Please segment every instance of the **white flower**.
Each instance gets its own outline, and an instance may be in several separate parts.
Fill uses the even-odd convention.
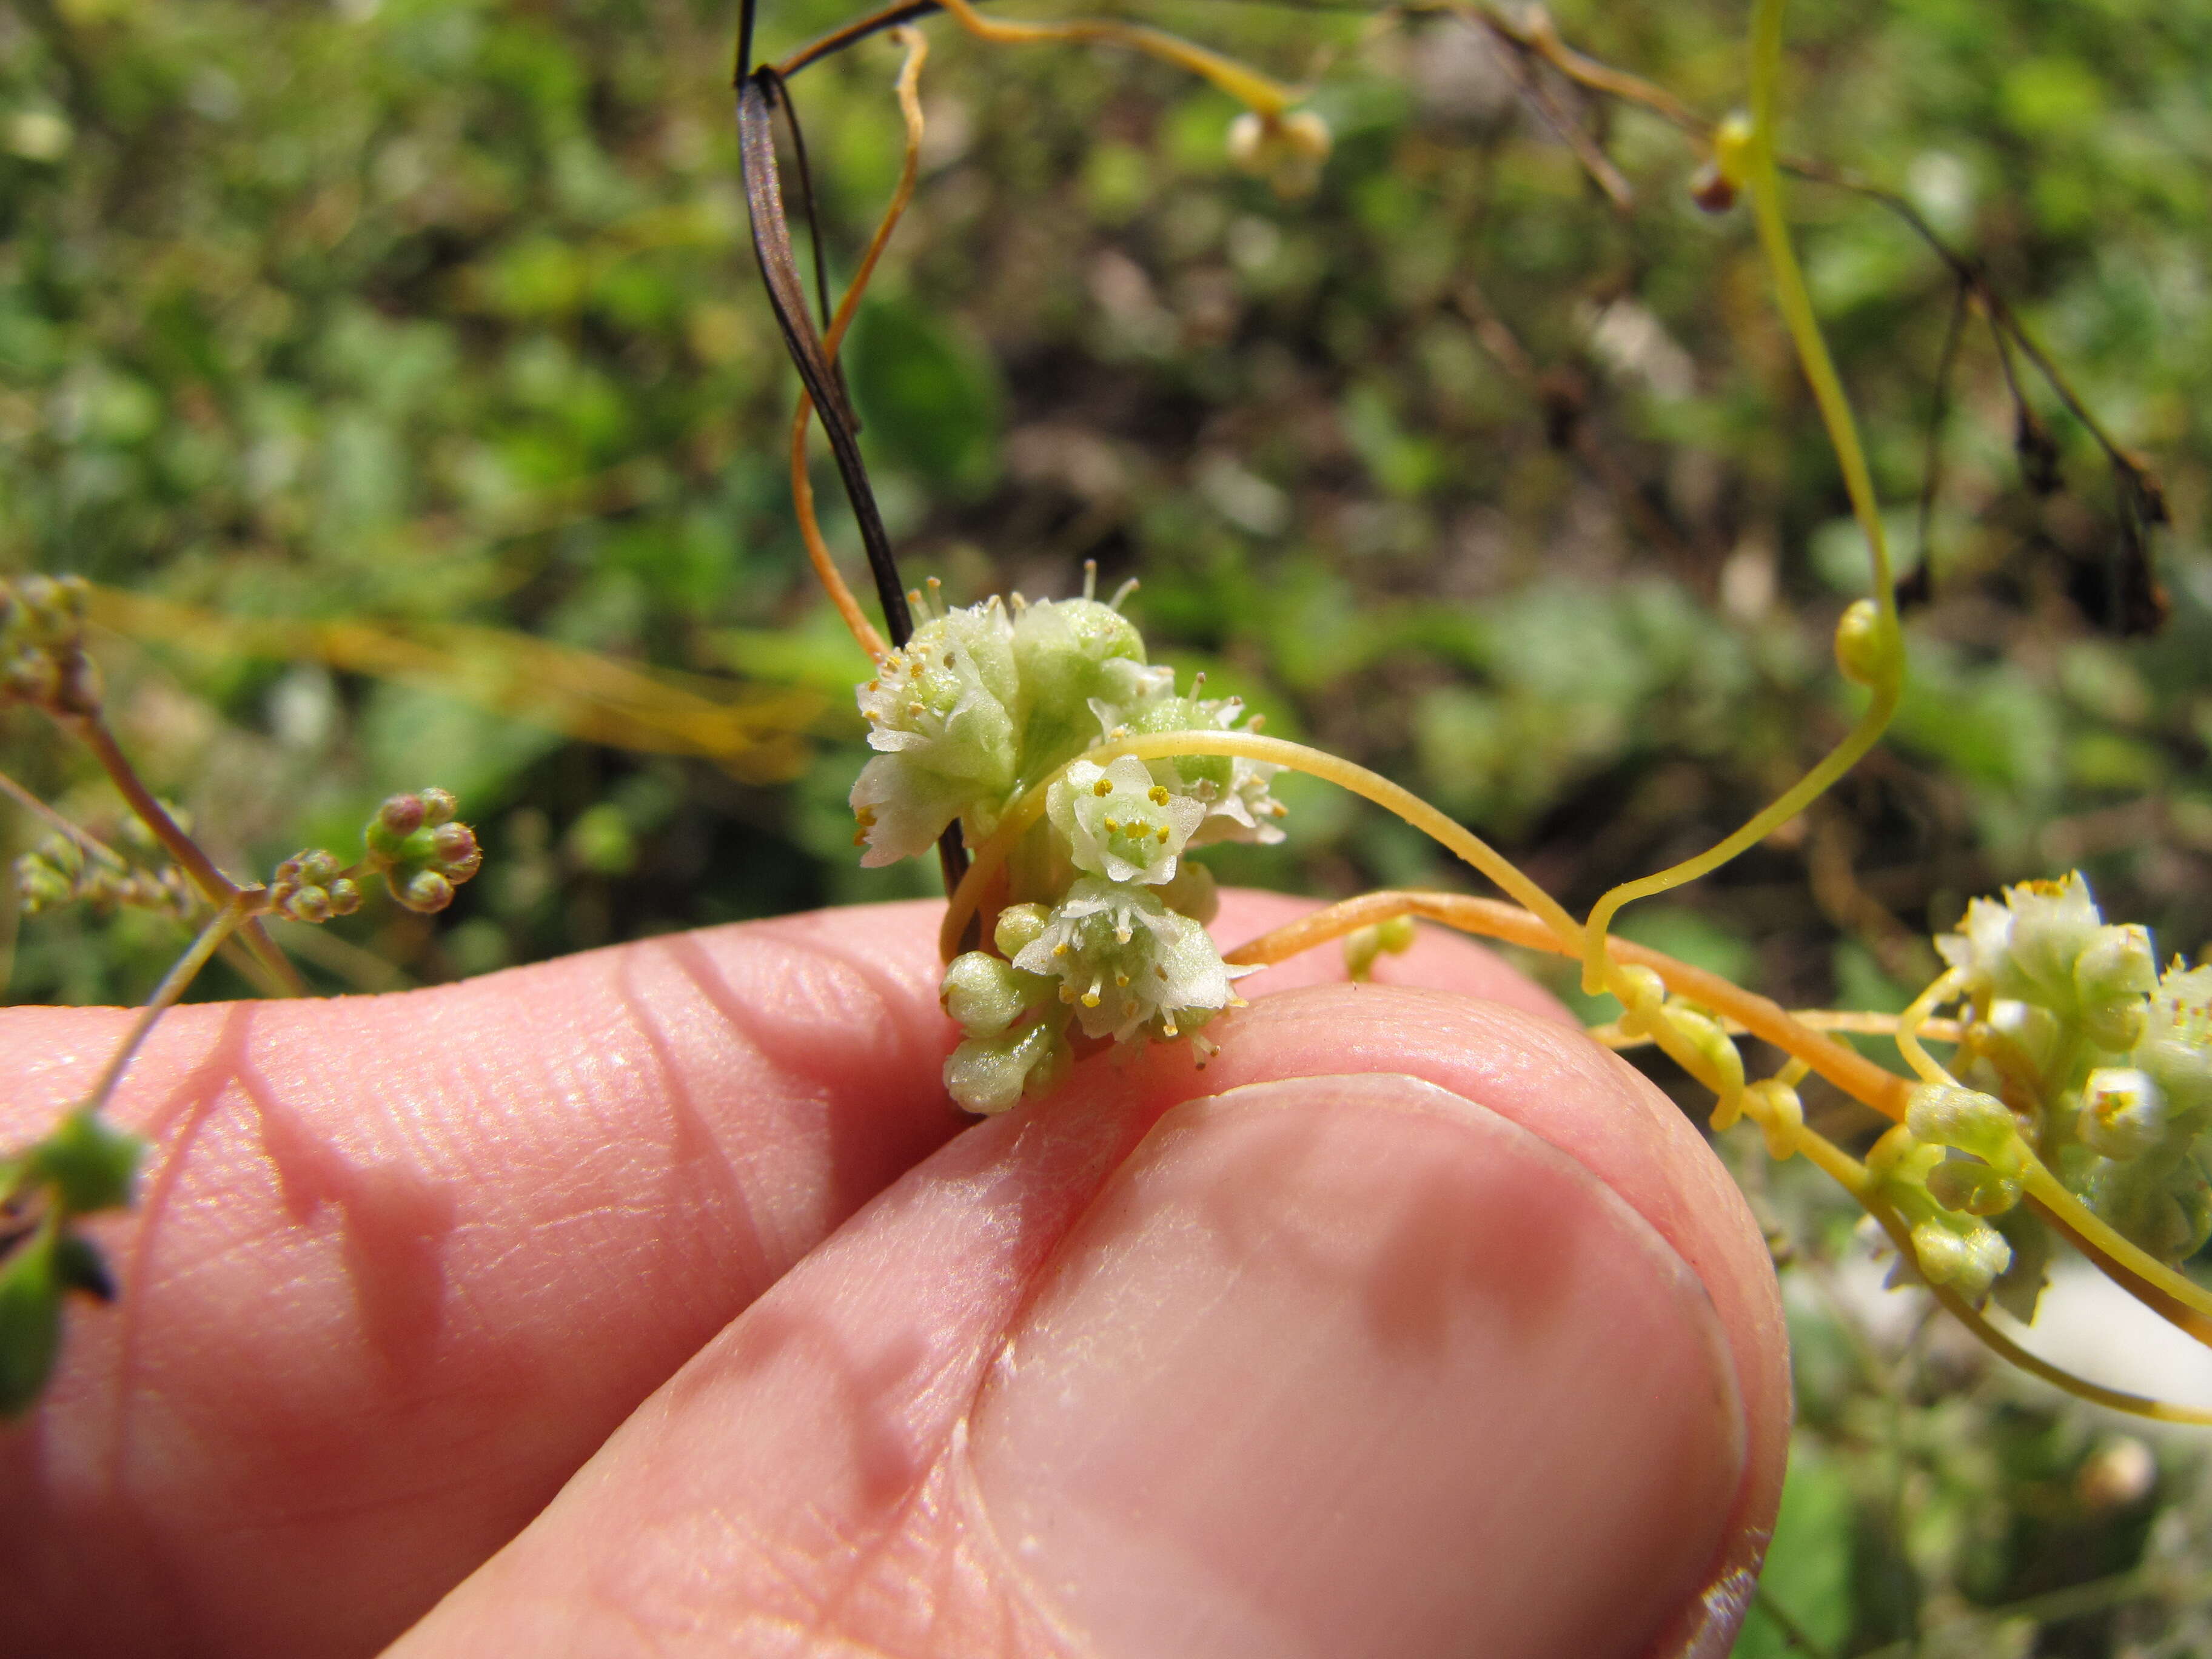
[[[1048,816],[1068,839],[1076,867],[1115,881],[1158,884],[1174,879],[1180,855],[1207,811],[1202,804],[1156,782],[1144,762],[1126,756],[1103,768],[1089,761],[1076,761],[1053,787],[1048,797]]]
[[[2074,975],[2077,963],[2102,930],[2101,919],[2084,878],[2075,871],[2063,880],[2026,882],[2004,890],[2002,903],[1979,898],[1969,904],[1962,933],[1939,936],[1936,945],[1947,963],[1966,971],[1968,992],[1978,1000],[1993,996],[2019,998],[2061,1012],[2073,1012],[2079,1000]]]
[[[956,817],[972,813],[985,830],[1015,786],[1018,775],[1022,696],[1012,645],[1012,625],[995,599],[982,605],[949,611],[922,623],[902,649],[887,654],[857,696],[860,711],[870,723],[869,744],[880,754],[865,768],[850,797],[867,848],[863,865],[881,866],[925,851]]]
[[[2212,965],[2185,969],[2178,962],[2162,976],[2149,1004],[2143,1037],[2132,1054],[2133,1063],[2155,1079],[2178,1112],[2190,1115],[2201,1128],[2203,1117],[2212,1111]]]
[[[1130,1042],[1148,1026],[1167,1039],[1196,1029],[1233,1000],[1231,980],[1254,969],[1226,967],[1202,924],[1171,910],[1149,889],[1086,876],[1075,881],[1067,896],[1053,910],[1046,929],[1018,953],[1012,965],[1020,971],[1057,977],[1060,1000],[1073,1007],[1086,1035]]]
[[[1231,842],[1271,844],[1285,839],[1278,822],[1286,811],[1271,794],[1270,781],[1281,767],[1238,756],[1176,756],[1150,763],[1154,779],[1178,793],[1187,793],[1206,806],[1206,816],[1192,837],[1193,846]],[[1236,729],[1244,718],[1243,700],[1184,698],[1172,694],[1172,675],[1164,681],[1147,681],[1136,685],[1134,695],[1115,700],[1093,698],[1091,706],[1108,740],[1174,732]]]
[[[2099,1068],[2090,1073],[2083,1086],[2078,1122],[2081,1139],[2095,1151],[2111,1158],[2123,1160],[2142,1157],[2166,1139],[2172,1126],[2167,1102],[2155,1082],[2143,1072],[2134,1068]]]

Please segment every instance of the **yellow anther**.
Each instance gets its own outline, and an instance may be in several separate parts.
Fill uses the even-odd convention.
[[[1115,976],[1115,984],[1118,988],[1127,987],[1130,981],[1128,974],[1123,973],[1117,973]]]
[[[1109,835],[1117,833],[1121,827],[1115,819],[1108,816],[1102,820],[1103,829]]]
[[[1156,841],[1164,845],[1169,842],[1171,837],[1171,826],[1163,825],[1157,830]]]
[[[1114,785],[1109,779],[1103,775],[1093,783],[1092,789],[1094,794],[1102,798],[1113,793]]]
[[[1085,993],[1080,999],[1083,1007],[1094,1009],[1099,1006],[1102,1000],[1100,991],[1095,987]]]
[[[1053,948],[1052,954],[1056,957],[1064,957],[1070,952],[1070,945],[1064,941],[1055,945]]]
[[[1168,804],[1170,798],[1170,793],[1164,786],[1156,785],[1148,792],[1148,798],[1156,805],[1164,806]]]

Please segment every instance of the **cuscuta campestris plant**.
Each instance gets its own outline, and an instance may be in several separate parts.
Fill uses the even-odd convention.
[[[1820,1029],[1869,1019],[1793,1014],[1735,983],[1612,934],[1621,907],[1707,874],[1804,811],[1876,744],[1897,708],[1907,672],[1893,572],[1863,450],[1790,245],[1775,142],[1783,35],[1781,0],[1755,0],[1748,111],[1700,136],[1709,157],[1700,205],[1750,204],[1778,304],[1822,415],[1871,556],[1872,594],[1846,610],[1833,640],[1838,672],[1867,695],[1859,718],[1837,748],[1737,831],[1692,859],[1608,892],[1580,920],[1484,841],[1389,780],[1334,757],[1259,733],[1237,709],[1153,666],[1118,603],[994,600],[958,610],[903,587],[867,482],[835,358],[861,292],[913,190],[923,124],[916,86],[927,49],[912,21],[939,9],[983,41],[1114,40],[1194,70],[1247,106],[1231,134],[1231,155],[1292,194],[1312,184],[1328,137],[1294,91],[1203,48],[1130,24],[986,20],[963,0],[876,12],[774,66],[751,64],[752,6],[743,12],[737,103],[755,246],[785,340],[805,384],[791,446],[794,502],[815,570],[877,670],[858,695],[876,752],[851,795],[867,863],[938,850],[947,881],[943,1000],[963,1033],[945,1070],[949,1092],[980,1113],[1051,1094],[1081,1049],[1121,1042],[1206,1042],[1204,1027],[1235,1009],[1238,974],[1339,939],[1356,970],[1404,941],[1414,916],[1578,960],[1586,992],[1610,992],[1626,1010],[1613,1038],[1655,1044],[1716,1097],[1715,1127],[1750,1119],[1776,1159],[1803,1155],[1841,1183],[1897,1255],[1896,1278],[1914,1279],[1996,1352],[2086,1400],[2154,1418],[2212,1423],[2212,1413],[2131,1395],[2069,1375],[2021,1348],[1984,1316],[1989,1301],[2032,1318],[2057,1241],[2073,1243],[2124,1289],[2198,1339],[2212,1344],[2212,1297],[2176,1269],[2212,1232],[2203,1137],[2212,1116],[2212,969],[2157,966],[2143,928],[2106,923],[2078,874],[1975,902],[1960,933],[1936,941],[1948,969],[1887,1026],[1917,1082],[1876,1065]],[[1442,893],[1383,892],[1334,905],[1223,955],[1206,933],[1212,883],[1187,854],[1207,838],[1266,838],[1281,810],[1267,784],[1284,768],[1332,781],[1395,812],[1491,879],[1510,902]],[[907,160],[891,203],[839,307],[815,327],[793,254],[770,126],[805,66],[887,27],[906,51],[896,88],[907,129]],[[807,424],[818,415],[830,441],[883,603],[888,641],[861,614],[819,532],[805,460]],[[1807,1126],[1796,1085],[1816,1073],[1895,1122],[1861,1161]],[[1749,1034],[1789,1057],[1773,1076],[1753,1078],[1737,1039]],[[1519,44],[1597,77],[1559,46],[1507,33]],[[1949,1067],[1929,1054],[1929,1040],[1954,1045]],[[1650,100],[1616,76],[1604,91]]]
[[[117,1292],[96,1243],[78,1225],[85,1217],[129,1206],[143,1145],[105,1116],[116,1089],[155,1024],[219,951],[238,948],[240,969],[276,995],[301,991],[298,975],[260,922],[266,916],[317,925],[361,908],[364,882],[380,878],[393,901],[419,913],[441,911],[482,865],[482,852],[453,794],[438,787],[387,798],[365,827],[360,855],[347,860],[325,848],[307,848],[278,863],[266,882],[235,882],[194,842],[181,815],[148,790],[106,724],[101,678],[85,643],[86,586],[77,580],[33,577],[0,585],[0,701],[36,708],[88,749],[131,813],[136,840],[159,864],[129,858],[3,776],[0,787],[53,831],[16,863],[17,890],[28,914],[73,903],[150,910],[192,928],[192,935],[82,1099],[40,1140],[0,1154],[0,1418],[21,1413],[39,1398],[59,1352],[64,1304],[73,1295],[107,1301]]]

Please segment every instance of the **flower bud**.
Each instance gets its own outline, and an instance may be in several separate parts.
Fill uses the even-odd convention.
[[[1009,906],[1000,911],[994,933],[994,944],[999,952],[1010,960],[1043,933],[1049,922],[1049,911],[1043,904],[1026,903]]]
[[[292,919],[304,922],[319,924],[327,921],[332,913],[328,891],[320,886],[305,886],[295,890],[278,902],[282,912]]]
[[[964,953],[946,967],[940,989],[940,1000],[946,1012],[971,1038],[996,1036],[1018,1018],[1036,999],[1035,977],[1019,975],[1007,962],[981,951]]]
[[[1949,1286],[1969,1302],[1979,1302],[2011,1261],[2011,1247],[1994,1229],[1978,1222],[1957,1227],[1937,1221],[1925,1221],[1912,1227],[1911,1236],[1920,1271],[1930,1284]]]
[[[1913,1136],[1924,1143],[1966,1151],[2001,1169],[2008,1167],[2017,1158],[2019,1143],[2015,1120],[2004,1103],[1988,1094],[1949,1085],[1923,1084],[1911,1091],[1905,1122]]]
[[[1861,598],[1847,608],[1838,624],[1834,638],[1834,653],[1840,672],[1854,684],[1871,688],[1895,677],[1902,650],[1894,625],[1886,620],[1873,600]]]
[[[2148,996],[2157,988],[2158,976],[2148,930],[2136,923],[2099,928],[2074,963],[2074,981],[2085,1031],[2091,1040],[2107,1050],[2124,1053],[2134,1047],[2144,1033],[2148,1012]]]
[[[396,840],[403,840],[422,826],[426,817],[427,811],[425,800],[418,794],[405,793],[392,796],[384,801],[378,811],[374,827]]]
[[[419,792],[424,812],[423,822],[433,826],[441,825],[451,820],[458,811],[459,805],[456,796],[442,787],[432,787]]]
[[[360,889],[354,880],[345,878],[338,878],[331,881],[326,889],[331,913],[335,915],[347,915],[356,913],[360,908],[362,897]]]
[[[393,887],[394,896],[406,908],[422,914],[434,914],[450,906],[454,896],[453,885],[443,874],[425,869],[417,871]]]
[[[1929,1194],[1947,1209],[1980,1218],[2002,1213],[2017,1206],[2021,1194],[2020,1183],[1987,1165],[1966,1159],[1947,1160],[1929,1172],[1925,1184]]]
[[[1733,208],[1737,199],[1739,191],[1717,164],[1709,162],[1699,168],[1692,179],[1689,193],[1693,203],[1701,211],[1712,215],[1725,213]]]

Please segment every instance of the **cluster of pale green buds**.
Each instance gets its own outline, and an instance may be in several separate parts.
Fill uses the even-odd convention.
[[[1140,635],[1116,606],[1090,599],[1028,604],[1018,598],[930,614],[902,649],[887,654],[858,696],[876,750],[851,794],[867,865],[927,852],[956,820],[971,847],[991,836],[1024,793],[1048,781],[1044,812],[1007,858],[1009,890],[988,949],[964,953],[947,968],[942,996],[964,1036],[945,1066],[949,1091],[969,1110],[997,1112],[1054,1087],[1072,1061],[1073,1041],[1133,1042],[1189,1036],[1234,1001],[1233,978],[1206,929],[1214,905],[1212,877],[1186,854],[1212,841],[1279,841],[1282,808],[1269,791],[1273,766],[1225,756],[1093,761],[1086,753],[1103,743],[1159,732],[1231,730],[1245,721],[1240,702],[1177,695],[1171,671],[1147,664]]]
[[[32,704],[58,715],[89,715],[99,711],[102,694],[98,671],[82,647],[88,586],[80,576],[53,578],[34,575],[0,585],[0,698]]]
[[[2175,1264],[2212,1237],[2212,1179],[2208,1179],[2203,1133],[2212,1121],[2212,969],[2175,962],[2160,974],[2146,928],[2106,923],[2078,872],[2060,881],[2025,883],[1970,906],[1960,932],[1936,941],[1966,1006],[1954,1066],[1960,1086],[1931,1083],[1915,1091],[1905,1124],[1885,1138],[1869,1161],[1887,1201],[1911,1229],[1921,1275],[1975,1298],[2000,1277],[2034,1273],[2008,1305],[2032,1307],[2047,1247],[2039,1222],[2017,1209],[2025,1155],[2032,1152],[2102,1220],[2152,1255]]]
[[[298,854],[278,865],[269,884],[269,900],[273,911],[295,921],[316,924],[359,910],[362,896],[356,883],[343,871],[336,856],[323,849],[313,849]]]
[[[37,915],[80,900],[103,912],[121,908],[138,908],[175,917],[188,915],[198,902],[179,870],[170,865],[157,870],[143,869],[105,856],[88,855],[86,848],[72,837],[58,834],[48,836],[15,862],[17,888],[26,915]]]
[[[455,888],[472,878],[482,866],[482,850],[471,828],[454,820],[459,804],[451,792],[432,787],[417,793],[396,795],[385,800],[365,830],[366,868],[382,874],[394,898],[406,908],[426,915],[443,910],[453,902]]]

